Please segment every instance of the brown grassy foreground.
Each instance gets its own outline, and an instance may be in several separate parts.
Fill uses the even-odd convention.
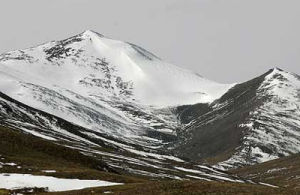
[[[300,154],[296,154],[288,157],[285,157],[274,160],[259,164],[245,167],[230,171],[233,173],[243,177],[247,177],[257,181],[261,181],[275,185],[282,186],[290,188],[300,189]]]
[[[300,191],[293,190],[289,190],[284,188],[275,188],[257,185],[244,184],[217,182],[188,181],[163,181],[161,182],[151,182],[136,184],[129,184],[121,186],[106,187],[98,188],[93,188],[76,191],[49,193],[41,193],[44,195],[48,194],[51,195],[80,195],[103,194],[107,194],[110,192],[111,194],[134,195],[156,195],[160,194],[164,195],[171,194],[181,195],[204,194],[219,194],[223,195],[232,194],[264,194],[275,195],[280,194],[293,195],[300,194]]]
[[[0,195],[8,195],[9,193],[7,190],[1,189],[0,190]]]

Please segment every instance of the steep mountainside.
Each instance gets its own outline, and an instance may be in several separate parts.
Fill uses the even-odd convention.
[[[186,124],[181,133],[183,138],[177,144],[176,151],[181,155],[194,160],[201,160],[205,159],[211,163],[215,163],[220,162],[219,167],[228,168],[259,163],[300,152],[300,86],[300,76],[276,68],[269,71],[263,75],[247,82],[238,84],[232,88],[219,99],[210,104],[199,104],[179,107],[177,111],[182,122]]]

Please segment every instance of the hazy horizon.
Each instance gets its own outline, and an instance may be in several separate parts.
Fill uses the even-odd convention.
[[[300,57],[299,53],[300,49],[300,14],[298,10],[300,2],[295,0],[253,0],[249,1],[227,0],[167,0],[161,1],[157,0],[151,1],[129,0],[125,2],[116,0],[35,0],[3,0],[0,10],[0,16],[3,20],[0,39],[0,53],[17,49],[23,49],[53,40],[61,40],[80,33],[88,29],[93,30],[111,38],[134,43],[148,50],[166,61],[178,66],[192,70],[209,79],[224,83],[238,82],[247,80],[259,75],[274,67],[278,67],[288,71],[300,74]]]

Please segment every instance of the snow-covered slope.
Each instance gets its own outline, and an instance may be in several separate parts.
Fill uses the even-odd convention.
[[[81,95],[98,96],[109,98],[113,97],[130,101],[135,101],[144,105],[161,106],[170,106],[203,102],[211,102],[226,92],[231,85],[225,85],[216,83],[208,80],[192,72],[164,62],[152,54],[136,45],[106,38],[99,34],[91,31],[87,31],[81,34],[62,41],[46,43],[37,47],[24,50],[15,51],[4,54],[0,57],[1,67],[2,74],[8,74],[29,83],[38,84],[45,87],[52,88],[55,86],[70,90]],[[12,94],[18,93],[17,89],[4,92]]]

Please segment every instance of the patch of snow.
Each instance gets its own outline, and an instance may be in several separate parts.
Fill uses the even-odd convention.
[[[268,170],[267,173],[270,173],[279,172],[283,170],[286,170],[288,168],[284,167],[282,168],[276,168]]]
[[[258,183],[265,186],[276,188],[280,188],[277,186],[273,185],[261,182]]]
[[[48,190],[52,192],[59,191],[63,191],[76,190],[93,187],[108,186],[118,185],[122,185],[122,183],[116,183],[104,181],[96,180],[90,180],[68,179],[64,179],[46,176],[39,176],[27,174],[11,174],[4,173],[0,174],[0,188],[9,189],[33,188],[35,187],[42,188],[48,188]]]
[[[212,180],[205,178],[191,175],[185,175],[188,177],[194,178],[195,179],[208,181],[212,181]]]
[[[15,163],[2,163],[0,162],[1,165],[12,166],[17,166],[17,164]]]
[[[262,151],[259,147],[251,147],[251,154],[258,157],[259,161],[258,159],[258,163],[260,163],[275,159],[277,158],[277,157],[271,154],[266,153]]]
[[[131,153],[138,154],[138,155],[151,157],[159,159],[166,159],[179,162],[185,162],[181,159],[173,156],[166,155],[163,155],[152,153],[141,151],[139,151],[134,149],[126,148],[128,149],[124,148],[127,150],[131,152]]]
[[[250,123],[240,124],[239,127],[246,127],[250,129],[253,127],[253,122],[248,122]]]
[[[42,170],[42,172],[47,173],[56,173],[56,170]]]
[[[35,131],[30,130],[23,128],[22,129],[22,130],[31,134],[38,137],[48,140],[53,141],[57,141],[57,139],[44,135]]]

